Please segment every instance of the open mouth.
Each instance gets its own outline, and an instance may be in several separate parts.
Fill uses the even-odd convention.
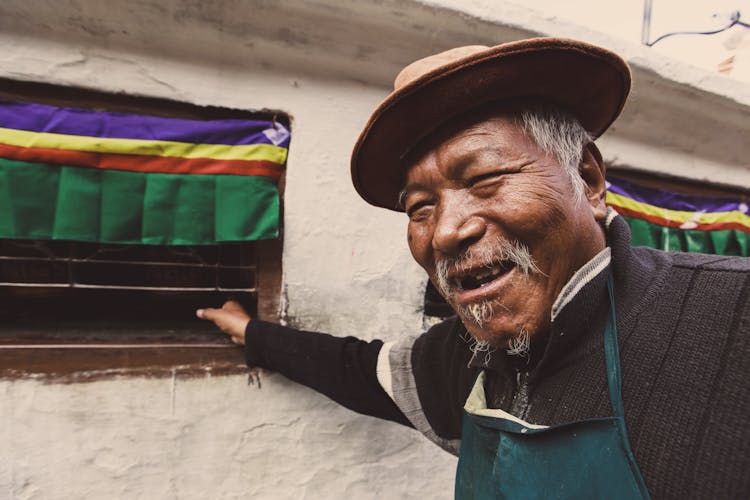
[[[454,282],[461,290],[466,291],[479,289],[485,287],[505,274],[513,268],[513,264],[509,261],[505,261],[489,267],[484,267],[477,269],[469,270],[459,276],[454,277]]]

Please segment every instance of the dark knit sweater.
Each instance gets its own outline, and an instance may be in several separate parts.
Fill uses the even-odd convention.
[[[617,321],[623,377],[623,398],[630,443],[653,498],[750,498],[750,431],[744,426],[750,411],[750,259],[690,254],[673,254],[630,246],[630,233],[625,222],[616,216],[608,232],[614,278]],[[339,338],[253,322],[247,327],[248,363],[276,370],[318,390],[353,410],[413,426],[447,449],[454,450],[460,436],[462,407],[478,368],[486,369],[488,406],[503,409],[531,423],[549,425],[611,414],[606,381],[602,333],[608,306],[605,283],[609,267],[592,278],[555,317],[548,337],[537,341],[527,361],[495,351],[489,358],[472,356],[463,326],[454,318],[440,324],[420,336],[400,342],[390,351],[393,399],[383,389],[375,374],[382,341],[362,342],[351,337]]]

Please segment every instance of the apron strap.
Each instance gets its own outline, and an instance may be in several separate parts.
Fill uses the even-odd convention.
[[[617,335],[616,316],[614,296],[614,284],[613,277],[610,271],[608,278],[607,286],[610,305],[610,313],[605,328],[604,344],[609,393],[613,412],[621,438],[621,443],[624,452],[628,458],[628,463],[638,485],[639,490],[643,499],[649,499],[650,495],[635,460],[627,434],[621,390],[621,368]]]
[[[617,336],[616,317],[612,273],[608,275],[607,287],[610,305],[610,312],[605,326],[604,339],[604,345],[608,384],[610,400],[614,416],[620,418],[624,418],[624,411],[621,393],[621,371],[619,351]]]

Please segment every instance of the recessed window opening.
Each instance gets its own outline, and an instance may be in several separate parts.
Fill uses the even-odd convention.
[[[24,346],[217,345],[230,343],[210,325],[193,317],[197,307],[219,306],[229,298],[237,300],[253,315],[258,314],[259,301],[266,313],[278,299],[281,276],[281,197],[286,156],[290,139],[288,115],[273,111],[252,111],[200,106],[159,99],[129,97],[41,84],[0,80],[0,347]]]
[[[135,245],[109,245],[74,242],[5,239],[0,241],[0,319],[6,333],[23,339],[82,341],[86,339],[114,343],[130,340],[153,341],[208,342],[225,341],[209,324],[194,320],[192,313],[196,308],[220,303],[229,298],[240,301],[254,315],[256,311],[257,293],[257,259],[252,243],[178,247]]]

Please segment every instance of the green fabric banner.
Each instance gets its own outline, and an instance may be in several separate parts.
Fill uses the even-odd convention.
[[[278,237],[279,197],[275,179],[262,176],[212,175],[144,173],[42,164],[0,159],[0,238],[69,240],[121,244],[198,245],[273,238]]]
[[[624,217],[631,227],[632,235],[632,244],[636,246],[647,246],[669,251],[693,252],[726,255],[750,256],[750,234],[739,230],[724,230],[704,231],[674,228],[650,223],[644,220],[632,217]]]

